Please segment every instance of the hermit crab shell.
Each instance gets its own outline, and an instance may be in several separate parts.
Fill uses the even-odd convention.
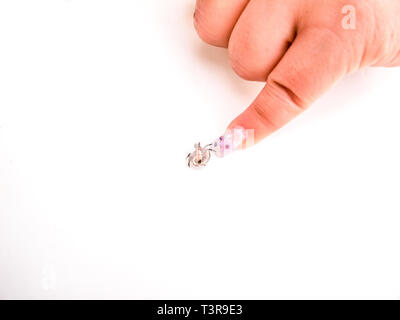
[[[187,163],[190,168],[196,168],[203,167],[207,164],[210,159],[211,155],[211,153],[209,149],[205,147],[201,147],[200,143],[194,145],[195,149],[195,150],[187,156]]]

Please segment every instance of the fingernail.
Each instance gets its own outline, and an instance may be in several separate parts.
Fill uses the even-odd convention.
[[[219,137],[213,144],[213,148],[217,155],[218,156],[223,157],[235,151],[240,150],[248,146],[247,141],[254,141],[252,132],[255,132],[252,130],[247,130],[242,127],[237,127],[233,129],[228,129],[223,136]]]

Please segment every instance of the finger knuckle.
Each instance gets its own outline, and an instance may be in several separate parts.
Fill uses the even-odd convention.
[[[243,79],[253,81],[265,81],[266,77],[265,73],[255,59],[252,58],[251,51],[247,50],[245,46],[229,45],[229,57],[231,66],[237,75]]]
[[[267,81],[267,85],[270,93],[278,99],[285,103],[282,104],[303,112],[308,106],[310,104],[301,91],[299,85],[298,78],[294,78],[287,74],[285,77],[279,77],[275,74],[271,74]]]
[[[266,81],[268,72],[266,71],[265,64],[260,58],[260,48],[257,41],[253,41],[251,32],[246,31],[243,27],[235,31],[232,35],[229,42],[229,56],[232,68],[242,79],[253,81]]]
[[[220,47],[226,46],[226,41],[224,36],[220,34],[218,25],[200,9],[196,9],[194,17],[194,26],[196,30],[199,37],[206,43],[215,46],[222,46]]]

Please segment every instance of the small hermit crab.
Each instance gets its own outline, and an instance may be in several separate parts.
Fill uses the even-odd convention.
[[[200,168],[206,166],[210,159],[212,154],[218,157],[224,157],[228,150],[230,150],[230,146],[226,141],[225,137],[221,137],[212,143],[202,147],[200,143],[194,145],[195,150],[191,153],[188,154],[187,158],[187,163],[190,168]]]
[[[191,168],[198,168],[206,166],[210,159],[212,153],[217,157],[222,158],[236,150],[240,149],[248,134],[248,130],[240,129],[235,129],[233,132],[227,131],[224,136],[221,136],[210,144],[206,145],[203,148],[200,143],[194,145],[195,150],[191,153],[189,153],[186,159],[187,161],[187,165]],[[247,145],[249,143],[246,141]]]
[[[194,145],[195,150],[187,155],[187,161],[188,167],[193,168],[198,168],[206,166],[206,165],[209,161],[211,156],[211,150],[209,145],[203,147],[202,148],[200,143],[198,143]]]

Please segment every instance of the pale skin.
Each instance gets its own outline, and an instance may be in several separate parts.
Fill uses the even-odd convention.
[[[368,66],[380,66],[391,67],[400,65],[400,0],[197,0],[194,21],[195,27],[200,37],[210,45],[228,48],[232,69],[241,77],[247,80],[267,82],[265,86],[253,103],[229,125],[228,129],[241,128],[253,130],[256,143],[282,127],[302,112],[339,80],[346,75]],[[342,22],[345,15],[342,11],[344,6],[353,6],[356,14],[355,29],[344,28]]]

